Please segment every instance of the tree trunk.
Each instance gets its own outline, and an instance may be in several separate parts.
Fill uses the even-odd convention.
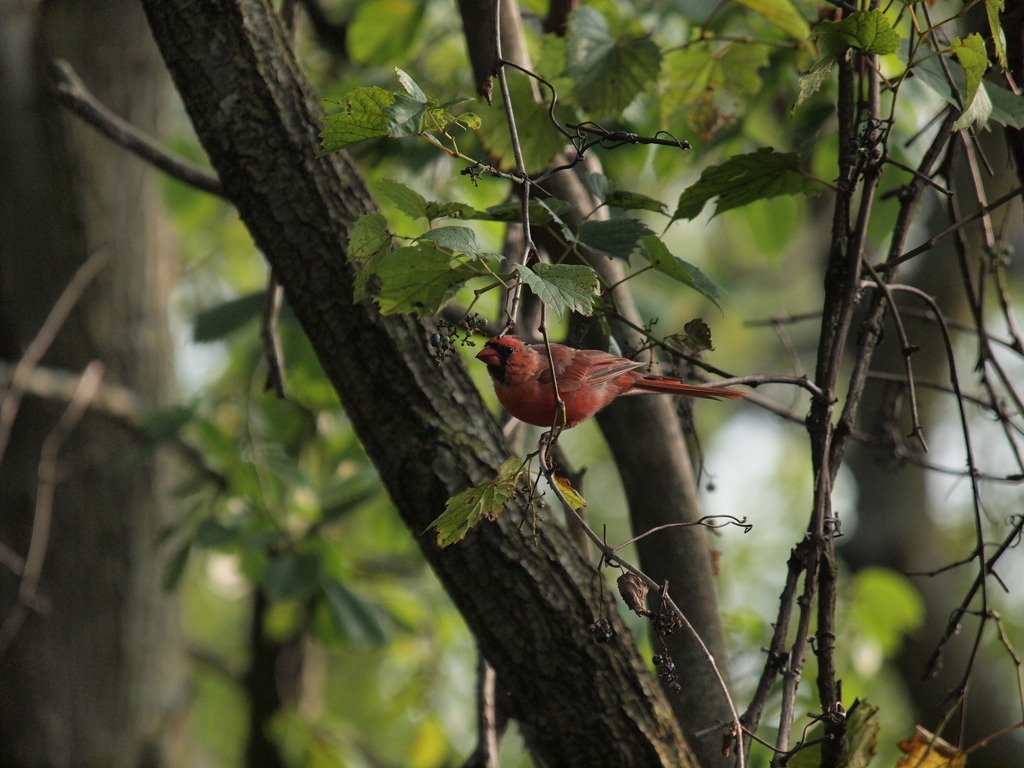
[[[317,160],[320,108],[289,47],[283,28],[268,0],[164,0],[143,2],[158,42],[199,135],[231,199],[270,262],[396,506],[510,694],[511,705],[531,751],[546,765],[660,766],[694,764],[666,700],[646,670],[618,617],[601,577],[581,557],[562,529],[541,516],[535,541],[529,523],[519,531],[521,511],[478,526],[462,542],[441,551],[424,531],[454,493],[491,478],[506,454],[496,423],[490,418],[463,365],[456,359],[439,367],[432,361],[428,328],[406,316],[382,318],[371,306],[352,304],[352,275],[343,253],[354,219],[373,208],[364,184],[343,155]],[[620,635],[608,644],[596,644],[585,627],[601,616],[611,617]]]
[[[67,58],[105,103],[137,126],[153,129],[168,84],[139,7],[130,0],[70,0],[66,2],[6,2],[0,5],[0,127],[0,358],[19,359],[72,275],[90,254],[103,247],[110,261],[84,294],[43,363],[80,372],[94,358],[105,364],[106,380],[132,388],[153,406],[165,403],[172,384],[172,350],[166,316],[174,260],[152,170],[61,110],[50,94],[46,66],[55,57]],[[87,415],[62,451],[49,540],[39,590],[49,610],[28,614],[0,662],[0,766],[137,766],[159,761],[169,709],[181,696],[182,668],[176,606],[161,590],[162,558],[156,544],[157,530],[168,523],[167,485],[169,468],[163,458],[131,460],[132,434],[106,417]],[[0,541],[24,557],[32,531],[41,444],[55,426],[65,405],[24,399],[0,473]],[[0,620],[10,616],[18,596],[19,577],[0,566]]]

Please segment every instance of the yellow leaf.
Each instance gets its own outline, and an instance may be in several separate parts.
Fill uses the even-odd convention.
[[[555,482],[565,499],[574,510],[579,510],[587,506],[585,499],[573,488],[569,480],[554,475]]]
[[[895,768],[965,768],[967,755],[948,743],[917,724],[913,737],[898,743],[898,747],[906,754],[901,760]]]

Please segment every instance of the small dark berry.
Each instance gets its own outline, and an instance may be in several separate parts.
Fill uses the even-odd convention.
[[[441,346],[441,334],[434,332],[436,333],[431,334],[430,339],[430,344],[436,348]]]

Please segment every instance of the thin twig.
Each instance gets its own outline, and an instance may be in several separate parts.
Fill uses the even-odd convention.
[[[903,254],[896,259],[873,265],[878,272],[889,272],[896,266],[916,257],[926,252],[950,235],[959,230],[966,225],[980,218],[1019,197],[1024,191],[1024,186],[1018,188],[961,220],[931,238],[924,243]]]
[[[52,518],[54,494],[58,480],[57,459],[65,441],[84,415],[92,398],[95,394],[103,377],[104,367],[99,361],[91,361],[84,371],[74,397],[56,426],[45,439],[41,449],[38,470],[38,484],[32,530],[28,552],[25,558],[18,595],[18,601],[0,626],[0,657],[7,651],[27,614],[28,605],[34,604],[48,545]]]
[[[680,523],[670,523],[654,527],[635,537],[612,548],[613,553],[622,549],[643,539],[656,532],[671,528],[702,526],[713,529],[717,529],[734,525],[744,529],[744,533],[748,533],[753,529],[753,525],[748,522],[746,517],[741,519],[731,515],[707,515],[695,521]],[[719,520],[724,520],[724,522],[715,522]]]
[[[594,532],[565,497],[552,475],[547,450],[548,443],[541,442],[540,467],[550,487],[567,512],[575,517],[583,530],[600,551],[605,562],[618,565],[642,579],[651,588],[660,591],[663,587],[630,563],[624,560]],[[682,611],[666,593],[665,600],[671,609],[680,619],[697,642],[711,667],[722,690],[731,712],[734,727],[737,734],[741,733],[741,722],[730,693],[713,656],[700,636]],[[741,745],[736,751],[738,768],[745,768],[746,762],[745,752]]]
[[[109,262],[110,252],[101,248],[91,255],[78,269],[54,305],[39,331],[25,350],[15,369],[12,384],[0,404],[0,463],[3,458],[10,436],[11,430],[29,379],[87,287],[96,276]]]
[[[913,354],[920,349],[910,344],[900,315],[900,311],[893,299],[890,289],[866,259],[862,259],[862,264],[871,276],[875,286],[880,290],[890,308],[901,344],[901,351],[905,367],[907,388],[910,399],[912,426],[911,436],[916,438],[924,452],[928,453],[928,447],[924,437],[921,425],[911,359]]]
[[[58,101],[113,141],[174,178],[193,187],[221,197],[226,197],[220,180],[213,174],[181,158],[173,156],[153,140],[106,108],[86,87],[68,62],[59,59],[54,61],[52,69]]]

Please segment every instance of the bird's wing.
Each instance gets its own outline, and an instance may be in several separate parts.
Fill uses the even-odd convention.
[[[559,390],[570,391],[576,389],[584,384],[597,385],[643,366],[644,363],[621,358],[599,350],[574,350],[570,359],[562,361],[555,360]],[[542,345],[539,351],[544,355],[545,363],[539,381],[543,383],[551,383],[551,374]]]

